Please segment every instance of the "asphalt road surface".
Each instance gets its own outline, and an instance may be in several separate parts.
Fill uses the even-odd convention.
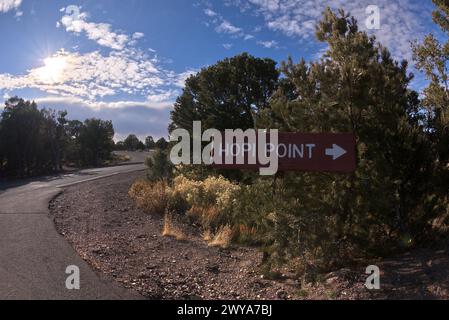
[[[131,159],[128,164],[112,167],[83,170],[75,173],[59,175],[21,181],[0,185],[0,299],[65,299],[130,299],[141,298],[136,294],[121,288],[109,281],[102,279],[78,256],[74,250],[62,236],[58,234],[49,215],[48,206],[49,201],[66,187],[77,184],[82,188],[82,183],[122,173],[139,171],[145,168],[143,162],[148,153],[138,153],[130,153]],[[67,290],[66,285],[67,276],[66,268],[73,265],[80,268],[80,290]]]

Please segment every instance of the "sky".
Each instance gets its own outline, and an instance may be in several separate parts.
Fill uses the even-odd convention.
[[[20,0],[0,0],[0,103],[2,108],[6,99],[16,95],[28,100],[34,100],[42,107],[68,111],[68,118],[82,120],[93,117],[113,121],[117,141],[133,133],[143,139],[149,135],[157,138],[168,135],[167,129],[173,104],[180,93],[188,76],[224,58],[247,52],[257,57],[268,57],[280,62],[291,56],[295,61],[303,57],[308,61],[318,60],[327,47],[315,40],[315,27],[327,5],[334,9],[343,8],[357,18],[360,28],[375,36],[384,45],[389,48],[396,59],[413,61],[409,42],[422,39],[430,31],[443,40],[445,36],[432,22],[431,13],[435,7],[430,0],[364,0],[354,1],[336,0],[332,1],[312,0],[193,0],[96,0],[92,1]],[[373,11],[366,12],[369,5],[375,5],[379,8],[380,20],[379,29],[368,29],[365,22]],[[427,82],[410,62],[410,72],[416,73],[412,88],[422,90]]]

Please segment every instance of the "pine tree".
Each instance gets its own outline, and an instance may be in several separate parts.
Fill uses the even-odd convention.
[[[187,79],[185,88],[182,94],[177,100],[171,115],[170,131],[176,128],[191,129],[193,121],[201,119],[203,128],[228,129],[239,128],[243,129],[254,128],[255,124],[254,118],[260,111],[267,107],[270,96],[276,88],[279,75],[274,61],[270,59],[261,59],[253,57],[246,53],[234,57],[225,59],[207,68],[202,69],[198,74]]]
[[[417,68],[422,71],[430,82],[427,88],[424,89],[424,98],[423,103],[427,112],[427,130],[431,136],[434,144],[434,148],[438,155],[439,172],[435,175],[442,177],[443,188],[448,189],[449,187],[449,151],[449,40],[444,43],[440,43],[434,34],[429,34],[425,38],[422,44],[415,42],[413,46],[414,58]],[[445,35],[449,36],[449,1],[445,0],[433,0],[438,9],[433,12],[433,20],[441,29]]]
[[[296,205],[279,210],[276,220],[285,222],[275,230],[276,252],[292,256],[305,253],[306,248],[322,256],[329,256],[323,260],[331,264],[354,249],[363,252],[416,243],[431,233],[428,227],[437,212],[424,210],[429,188],[428,175],[431,169],[432,160],[428,140],[422,125],[418,94],[408,89],[412,76],[407,73],[407,61],[395,62],[390,52],[373,38],[358,30],[357,22],[343,11],[336,14],[328,8],[317,28],[317,39],[328,44],[328,51],[318,62],[306,63],[303,58],[297,65],[290,59],[282,65],[284,79],[272,99],[271,108],[264,110],[258,125],[264,127],[275,127],[282,131],[317,132],[347,132],[356,134],[358,167],[355,173],[350,175],[319,173],[290,173],[285,175],[281,189],[287,199],[296,199]]]

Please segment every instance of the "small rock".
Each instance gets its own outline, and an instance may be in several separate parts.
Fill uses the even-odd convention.
[[[215,273],[215,274],[219,273],[219,266],[216,264],[208,264],[207,266],[206,264],[206,269],[208,272]]]
[[[277,298],[282,300],[286,300],[288,297],[288,295],[286,291],[282,290],[278,290],[276,293]]]
[[[338,276],[333,276],[335,277],[328,278],[326,281],[327,284],[332,284],[338,281],[339,277],[338,279]]]

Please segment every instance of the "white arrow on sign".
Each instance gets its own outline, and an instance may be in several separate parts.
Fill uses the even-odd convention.
[[[328,156],[332,156],[333,158],[333,160],[335,160],[339,158],[348,152],[339,146],[335,144],[333,144],[333,148],[331,149],[326,149],[326,155]]]

